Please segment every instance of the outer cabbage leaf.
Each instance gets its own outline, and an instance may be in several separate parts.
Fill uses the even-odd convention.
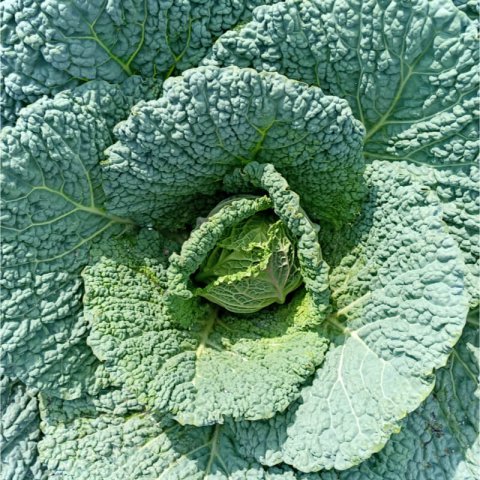
[[[66,402],[44,398],[43,421],[45,436],[40,445],[40,450],[52,474],[63,474],[81,480],[118,478],[119,472],[127,478],[142,480],[158,479],[263,480],[413,480],[472,480],[478,477],[478,364],[479,358],[477,325],[467,325],[445,368],[437,371],[437,383],[432,394],[421,407],[403,421],[401,432],[393,436],[382,451],[358,466],[342,472],[337,471],[303,474],[283,465],[267,468],[261,466],[243,450],[229,424],[221,426],[199,428],[185,427],[139,411],[131,412],[134,403],[129,403],[130,413],[116,393],[94,399]]]
[[[34,391],[29,391],[21,382],[10,379],[3,375],[0,380],[1,411],[0,436],[1,466],[2,480],[43,480],[46,476],[38,458],[37,443],[41,436],[37,397]]]
[[[445,368],[438,371],[434,392],[419,409],[410,415],[403,423],[401,432],[393,436],[382,451],[359,466],[340,473],[326,473],[321,476],[322,480],[451,480],[474,480],[480,478],[479,395],[479,365],[480,357],[477,315],[477,320],[467,324],[461,339],[456,346]]]
[[[2,361],[8,375],[19,378],[28,385],[70,397],[78,396],[87,383],[97,363],[85,341],[87,325],[82,313],[82,283],[79,273],[87,262],[89,248],[92,243],[124,228],[130,221],[109,214],[102,208],[103,196],[99,174],[99,163],[103,157],[103,150],[110,144],[112,128],[139,98],[154,94],[156,90],[142,84],[138,78],[132,78],[120,86],[112,86],[102,81],[94,82],[60,94],[52,99],[43,99],[23,110],[16,126],[3,129],[1,136],[2,186],[2,269],[1,277],[2,297]]]
[[[253,67],[261,71],[275,71],[295,79],[319,86],[327,93],[347,100],[356,116],[366,127],[364,152],[367,160],[405,161],[411,165],[430,167],[419,180],[437,191],[445,212],[444,220],[464,253],[465,261],[469,268],[468,283],[473,305],[478,304],[480,238],[478,230],[480,206],[478,157],[479,149],[478,115],[479,59],[477,24],[460,11],[448,0],[381,1],[363,0],[359,2],[348,0],[290,0],[284,3],[256,9],[253,20],[241,29],[228,32],[219,39],[206,63],[221,66],[234,64],[241,67]]]
[[[85,306],[92,328],[88,343],[110,373],[115,382],[121,384],[151,409],[171,412],[180,423],[203,425],[223,421],[226,416],[256,420],[270,417],[283,410],[300,395],[300,387],[322,361],[326,346],[325,339],[314,330],[319,321],[319,309],[309,295],[298,294],[286,306],[267,309],[248,316],[236,316],[227,312],[221,313],[192,294],[184,283],[200,264],[222,234],[233,223],[272,205],[266,197],[255,199],[241,199],[225,207],[202,224],[183,245],[180,254],[172,254],[168,271],[158,262],[164,244],[154,231],[143,230],[138,237],[111,240],[98,247],[92,265],[83,273],[86,289]]]
[[[441,208],[433,193],[404,179],[404,185],[397,183],[403,167],[377,161],[368,170],[369,198],[359,219],[352,225],[340,230],[324,231],[321,244],[325,246],[325,257],[332,267],[330,286],[337,311],[327,319],[324,332],[331,340],[331,346],[311,385],[303,388],[298,405],[266,422],[240,422],[236,424],[238,448],[267,465],[275,465],[283,461],[304,472],[334,468],[343,470],[361,462],[382,448],[392,433],[398,431],[400,420],[420,405],[433,388],[433,370],[445,365],[451,348],[460,336],[467,312],[467,297],[464,286],[461,254],[451,237],[446,233],[441,218]]]
[[[123,393],[113,391],[98,397],[67,401],[44,397],[42,411],[44,438],[39,446],[40,454],[51,475],[58,475],[79,480],[113,480],[124,479],[149,480],[295,480],[296,476],[289,469],[279,468],[267,469],[251,458],[243,458],[239,453],[227,425],[218,425],[211,427],[200,427],[182,426],[166,417],[161,419],[150,413],[131,409],[132,405],[122,400]]]
[[[108,161],[103,166],[108,208],[115,214],[134,218],[141,224],[180,225],[192,217],[192,206],[204,203],[206,197],[212,198],[221,190],[224,177],[253,160],[263,163],[271,162],[287,180],[292,189],[302,193],[302,205],[314,220],[325,218],[337,224],[349,220],[357,213],[364,191],[362,182],[363,162],[360,155],[363,131],[358,121],[354,120],[346,101],[324,95],[320,90],[275,74],[259,74],[253,70],[233,68],[221,69],[203,67],[185,72],[182,76],[165,81],[163,98],[138,104],[129,119],[118,126],[115,132],[120,141],[108,150]]]
[[[2,114],[7,122],[13,123],[20,107],[32,103],[43,95],[51,95],[87,80],[101,79],[117,83],[135,73],[145,77],[168,76],[175,70],[184,70],[197,64],[218,36],[239,22],[250,18],[252,8],[260,4],[273,3],[273,0],[211,0],[199,2],[187,0],[73,0],[10,0],[2,2],[2,23]]]

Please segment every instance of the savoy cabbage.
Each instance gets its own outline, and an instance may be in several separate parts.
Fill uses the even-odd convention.
[[[1,147],[2,223],[1,435],[2,474],[5,479],[226,480],[474,480],[480,475],[479,406],[479,168],[478,26],[476,2],[441,0],[250,0],[195,1],[131,0],[5,0],[1,2],[2,32]]]
[[[218,242],[201,266],[194,278],[202,286],[194,292],[234,313],[253,313],[273,303],[284,303],[288,294],[298,288],[303,283],[294,244],[288,233],[282,220],[274,220],[272,216],[260,212],[233,226]]]

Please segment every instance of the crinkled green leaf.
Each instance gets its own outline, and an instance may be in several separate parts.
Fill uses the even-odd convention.
[[[218,66],[234,65],[281,73],[291,78],[319,86],[327,93],[347,100],[354,113],[366,128],[364,152],[367,160],[405,161],[412,165],[429,167],[419,180],[437,191],[445,212],[444,220],[464,253],[464,259],[469,268],[467,281],[473,306],[478,303],[480,240],[478,227],[480,207],[478,158],[479,152],[479,57],[477,25],[447,0],[415,0],[410,2],[365,0],[358,2],[347,0],[290,0],[281,3],[256,9],[253,20],[241,29],[231,31],[222,36],[215,45],[211,57],[206,63]]]
[[[298,294],[286,306],[267,309],[248,316],[239,316],[219,311],[193,295],[186,286],[175,288],[175,282],[182,283],[201,263],[222,233],[236,220],[269,207],[271,202],[261,197],[257,200],[241,199],[208,218],[184,245],[180,254],[172,255],[168,272],[158,260],[164,250],[163,242],[154,231],[142,231],[138,238],[113,239],[96,248],[95,261],[83,273],[86,287],[85,306],[92,329],[88,343],[117,383],[122,384],[142,402],[157,411],[170,411],[180,423],[200,425],[222,422],[225,417],[256,419],[268,418],[285,409],[300,393],[301,385],[322,361],[326,346],[325,339],[314,330],[319,320],[317,308],[309,295]],[[165,292],[167,277],[169,290]]]
[[[303,281],[315,307],[316,315],[322,321],[329,309],[330,293],[328,287],[328,274],[329,268],[323,257],[318,238],[318,226],[313,224],[304,211],[301,204],[299,195],[291,189],[284,177],[278,172],[272,164],[260,164],[256,162],[250,162],[240,174],[247,180],[255,186],[263,189],[269,194],[275,214],[281,219],[289,232],[296,241],[296,252]]]
[[[443,220],[447,224],[450,235],[455,239],[462,251],[464,261],[467,267],[465,282],[470,296],[470,302],[472,309],[478,304],[480,279],[480,265],[479,261],[480,255],[480,230],[478,226],[480,222],[480,175],[478,167],[472,162],[471,168],[459,169],[435,169],[413,166],[405,166],[405,172],[401,172],[402,175],[411,176],[423,184],[425,188],[430,188],[436,192],[441,202],[443,211]]]
[[[321,238],[326,257],[332,267],[330,286],[337,311],[325,322],[325,334],[333,341],[324,361],[317,371],[311,386],[303,388],[298,405],[266,422],[237,422],[237,441],[245,453],[259,459],[263,464],[274,465],[283,461],[304,472],[333,468],[343,470],[361,462],[382,448],[392,433],[398,431],[401,419],[420,405],[433,388],[433,370],[445,365],[451,348],[460,336],[467,312],[467,296],[464,285],[461,253],[443,226],[440,206],[433,193],[423,190],[421,185],[397,182],[399,167],[376,161],[368,170],[370,196],[359,219],[352,225],[336,231],[325,231]]]
[[[256,187],[261,188],[269,194],[268,202],[263,209],[271,206],[278,217],[296,244],[296,255],[298,259],[302,279],[315,307],[317,317],[322,320],[329,307],[328,274],[328,266],[323,260],[320,246],[318,240],[318,226],[314,225],[305,213],[300,203],[300,196],[291,190],[288,183],[272,164],[260,164],[256,162],[251,162],[241,171],[236,172],[242,179],[243,184],[249,183]],[[182,247],[183,256],[172,257],[169,269],[169,288],[188,298],[191,294],[186,286],[187,280],[202,264],[205,260],[208,252],[216,246],[217,242],[222,240],[223,232],[217,227],[219,223],[225,226],[227,220],[231,226],[233,216],[236,222],[245,218],[244,214],[230,209],[241,203],[232,201],[229,206],[229,210],[223,207],[223,214],[217,218],[213,217],[198,229]],[[236,297],[235,303],[248,302],[248,295],[234,288]],[[242,200],[242,204],[255,206],[255,202],[249,201],[247,197]],[[259,198],[255,201],[260,203],[263,199]]]
[[[146,412],[114,410],[111,400],[112,393],[105,403],[103,396],[72,401],[62,401],[44,397],[42,410],[44,438],[39,446],[41,457],[45,462],[51,475],[78,480],[116,480],[121,479],[154,480],[295,480],[293,473],[283,468],[267,469],[251,458],[244,458],[239,454],[228,426],[199,427],[183,426],[166,418],[160,418]],[[112,397],[118,402],[118,394]]]
[[[42,480],[47,478],[38,458],[37,443],[41,436],[37,397],[35,391],[29,391],[21,382],[10,379],[3,375],[0,379],[1,412],[0,433],[1,471],[3,480]]]
[[[201,266],[194,279],[204,285],[195,290],[195,294],[201,296],[231,312],[240,313],[252,313],[275,303],[283,304],[288,294],[301,286],[302,280],[296,256],[294,244],[288,235],[286,229],[281,220],[276,220],[270,215],[257,214],[231,229],[225,238],[220,241]]]
[[[382,451],[358,466],[341,473],[326,473],[321,476],[322,480],[473,480],[480,478],[480,448],[479,425],[480,415],[479,364],[480,358],[477,311],[477,321],[467,325],[446,366],[437,372],[437,379],[434,391],[424,404],[403,422],[401,432],[393,436]]]
[[[281,222],[268,212],[260,212],[232,226],[216,244],[215,248],[208,254],[195,276],[195,282],[206,283],[217,278],[241,272],[249,268],[256,266],[262,261],[266,262],[271,255],[271,246],[275,237],[287,233],[279,230]],[[233,202],[240,197],[233,197]]]
[[[197,64],[217,37],[237,23],[249,19],[254,6],[273,2],[275,0],[221,0],[196,2],[188,0],[40,0],[10,0],[1,3],[2,59],[2,116],[8,122],[13,123],[20,107],[33,102],[43,95],[52,95],[77,85],[86,80],[102,79],[111,82],[118,83],[134,73],[148,78],[169,76],[174,70],[184,70]]]
[[[479,18],[480,8],[479,2],[476,0],[453,0],[453,4],[454,3],[458,9],[465,13],[474,20]]]
[[[82,283],[79,273],[88,261],[88,252],[91,244],[125,228],[129,221],[108,214],[102,207],[103,202],[99,166],[105,148],[111,144],[113,125],[124,117],[138,98],[156,93],[137,79],[128,80],[123,86],[112,86],[100,80],[60,94],[53,98],[40,100],[23,111],[15,127],[6,127],[1,134],[2,187],[2,331],[2,361],[7,375],[19,378],[28,385],[70,397],[78,396],[89,381],[89,377],[97,363],[85,343],[87,325],[82,313]]]
[[[108,161],[103,166],[108,208],[117,215],[130,216],[141,223],[179,226],[192,217],[192,208],[221,191],[224,177],[254,160],[263,163],[271,162],[287,180],[292,189],[302,193],[302,205],[314,220],[325,219],[338,224],[350,219],[357,213],[364,191],[362,182],[363,162],[360,155],[363,131],[358,121],[354,120],[347,103],[337,98],[324,95],[320,90],[275,74],[259,74],[253,70],[233,68],[221,69],[203,67],[192,70],[165,82],[163,95],[160,99],[138,104],[127,121],[120,124],[115,132],[120,141],[108,150]]]

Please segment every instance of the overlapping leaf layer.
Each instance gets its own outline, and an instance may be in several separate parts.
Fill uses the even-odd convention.
[[[266,1],[9,0],[2,2],[2,117],[7,125],[0,134],[2,205],[2,420],[2,472],[7,479],[224,480],[473,480],[480,476],[478,364],[479,194],[478,26],[475,3],[461,0],[308,0]]]

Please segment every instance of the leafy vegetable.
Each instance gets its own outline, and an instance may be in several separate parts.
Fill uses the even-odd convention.
[[[195,293],[235,313],[253,313],[273,303],[284,303],[287,295],[300,286],[302,282],[294,247],[281,220],[273,222],[271,217],[258,214],[234,226],[217,244],[195,276],[195,280],[207,286],[197,289]]]
[[[2,314],[2,472],[8,480],[55,478],[135,480],[364,480],[472,480],[480,476],[478,316],[479,131],[477,6],[465,0],[361,1],[344,0],[160,1],[9,0],[2,3],[2,117],[8,125],[1,130]]]

